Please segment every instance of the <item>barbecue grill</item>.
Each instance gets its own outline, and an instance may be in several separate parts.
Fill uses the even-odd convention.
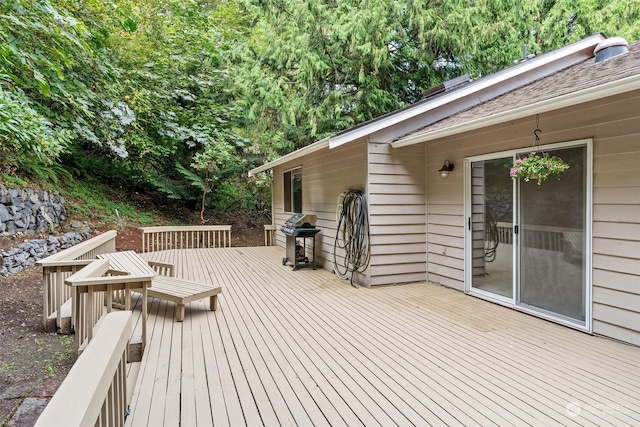
[[[304,266],[312,265],[313,269],[316,270],[315,259],[315,235],[321,231],[316,227],[317,215],[296,214],[288,219],[280,229],[286,235],[286,256],[282,262],[284,266],[291,261],[294,272],[297,268]],[[312,256],[310,260],[306,254],[306,238],[312,239]]]

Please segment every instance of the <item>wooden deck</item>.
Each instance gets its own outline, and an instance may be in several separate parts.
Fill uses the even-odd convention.
[[[422,283],[359,290],[325,270],[302,269],[294,271],[280,263],[285,252],[277,247],[236,248],[170,251],[142,254],[147,259],[177,264],[177,276],[196,281],[218,281],[223,288],[217,311],[210,311],[206,300],[188,304],[183,324],[173,321],[175,304],[149,298],[148,341],[127,420],[128,426],[291,425],[373,426],[408,425],[640,425],[640,349],[589,335],[432,284]]]

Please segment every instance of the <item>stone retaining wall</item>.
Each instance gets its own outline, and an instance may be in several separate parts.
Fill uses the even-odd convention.
[[[0,234],[11,235],[18,233],[32,234],[54,231],[66,217],[66,211],[64,205],[64,200],[58,192],[50,193],[44,190],[20,189],[8,189],[0,183]]]
[[[0,276],[5,276],[17,273],[21,271],[25,268],[33,265],[39,260],[45,258],[62,250],[70,247],[91,236],[91,229],[87,227],[80,231],[69,232],[63,235],[57,236],[51,236],[45,239],[35,239],[18,244],[16,248],[0,253]]]
[[[22,189],[8,189],[0,183],[0,235],[9,236],[17,234],[26,235],[52,233],[67,217],[63,199],[58,192],[50,193],[44,190]],[[35,239],[18,244],[16,248],[0,253],[0,276],[4,276],[17,273],[25,268],[33,265],[39,260],[62,250],[70,247],[91,236],[91,231],[88,227],[78,231],[74,231],[58,236],[51,236],[47,238]]]

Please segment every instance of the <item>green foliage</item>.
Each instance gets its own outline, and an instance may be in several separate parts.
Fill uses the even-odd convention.
[[[620,0],[585,0],[579,1],[565,0],[547,1],[543,2],[541,13],[544,18],[539,26],[539,32],[537,38],[541,46],[546,50],[554,49],[575,41],[594,33],[601,32],[608,36],[620,36],[625,38],[629,41],[634,41],[640,39],[640,3],[636,1]]]
[[[29,98],[20,89],[13,92],[3,89],[4,83],[0,80],[0,171],[13,174],[22,166],[51,165],[53,161],[65,148],[69,141],[69,131],[65,129],[56,129],[49,120],[37,112]]]
[[[252,22],[252,31],[248,38],[241,38],[234,46],[231,57],[237,64],[238,71],[234,76],[234,88],[246,111],[249,122],[255,131],[281,135],[297,148],[350,127],[420,100],[424,90],[445,80],[468,73],[475,79],[509,66],[522,57],[523,49],[528,54],[540,54],[600,31],[625,37],[630,41],[640,39],[640,3],[626,1],[576,0],[538,1],[491,0],[479,2],[411,0],[400,2],[389,0],[320,0],[267,2],[259,0],[244,0],[242,4]],[[261,146],[262,151],[269,154],[269,148]]]
[[[139,213],[140,209],[131,203],[122,191],[113,191],[108,187],[93,180],[70,180],[63,185],[61,192],[67,201],[66,208],[71,214],[80,216],[109,223],[117,224],[117,219],[115,211],[117,210],[121,217],[134,224],[145,225],[152,224],[157,222],[157,217],[154,213],[148,212]]]
[[[515,180],[520,178],[527,182],[533,179],[537,180],[538,186],[552,175],[560,180],[561,173],[567,170],[570,167],[561,158],[554,156],[550,156],[546,152],[539,154],[533,152],[521,158],[516,159],[513,166],[510,170],[510,177]]]
[[[246,202],[260,209],[269,203],[270,175],[247,179],[247,170],[317,140],[420,100],[425,89],[466,72],[477,78],[510,65],[524,52],[540,54],[597,32],[640,40],[640,3],[623,0],[466,1],[390,0],[229,0],[217,3],[210,0],[0,0],[0,172],[8,179],[33,178],[55,184],[58,180],[95,179],[133,191],[159,191],[174,199],[194,201],[209,197],[207,203],[223,207]],[[95,200],[90,208],[102,213],[114,209]]]
[[[1,179],[0,181],[4,182],[8,187],[15,188],[24,188],[28,187],[28,182],[18,177],[13,176],[9,175],[6,173],[2,173],[1,175]]]
[[[99,53],[89,44],[93,34],[84,24],[61,8],[48,1],[30,0],[7,0],[0,3],[0,114],[0,139],[3,155],[0,159],[0,168],[9,174],[30,173],[29,169],[41,172],[44,167],[52,165],[76,138],[101,127],[96,112],[100,97],[99,92],[109,73],[107,64],[101,61]],[[92,126],[86,124],[93,120]]]
[[[233,181],[225,181],[218,186],[212,196],[208,206],[216,210],[233,211],[258,211],[266,214],[270,213],[270,201],[271,191],[270,187],[266,188],[262,188],[254,185],[247,185],[246,182],[239,180]]]

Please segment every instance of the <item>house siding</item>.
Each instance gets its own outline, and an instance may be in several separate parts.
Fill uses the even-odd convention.
[[[464,290],[464,194],[461,190],[464,184],[463,177],[463,159],[452,157],[450,151],[437,149],[439,147],[429,146],[427,150],[425,162],[427,166],[427,232],[428,250],[428,280],[437,283],[460,290]],[[454,164],[454,169],[446,180],[440,178],[438,171],[446,159]]]
[[[417,145],[404,150],[397,150],[384,143],[368,143],[369,171],[369,186],[368,190],[371,240],[371,285],[402,283],[426,280],[427,251],[426,238],[426,217],[424,145]]]
[[[628,103],[622,102],[604,107],[618,112],[618,116],[610,123],[603,125],[603,132],[594,147],[593,240],[593,332],[640,346],[640,122],[638,106],[640,102],[640,97],[637,93]],[[636,118],[628,113],[635,111]]]
[[[330,258],[331,249],[336,235],[336,212],[338,196],[347,189],[359,189],[366,192],[367,170],[367,158],[366,143],[364,139],[332,150],[322,150],[276,167],[273,171],[273,202],[272,206],[273,218],[273,223],[280,227],[293,214],[284,211],[283,180],[283,172],[296,167],[302,167],[303,202],[302,207],[303,213],[317,215],[317,225],[322,231],[316,235],[316,265],[329,270],[333,270]],[[278,229],[276,233],[276,245],[283,247],[286,243],[286,236]],[[357,282],[367,286],[369,271],[357,276]]]
[[[640,95],[638,91],[540,115],[542,143],[546,144],[593,138],[592,257],[592,332],[640,346],[640,120],[639,116]],[[533,119],[515,121],[466,134],[441,139],[426,144],[427,186],[427,202],[428,280],[464,291],[464,184],[462,166],[466,157],[522,148],[530,146]],[[437,171],[445,159],[460,166],[444,181],[438,177]]]

